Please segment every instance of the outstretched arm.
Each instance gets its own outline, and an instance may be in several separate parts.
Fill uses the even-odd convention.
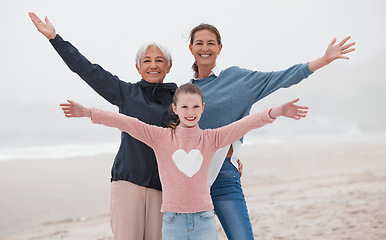
[[[87,117],[91,119],[94,124],[101,124],[109,127],[116,128],[128,133],[133,137],[143,142],[151,147],[160,139],[159,135],[165,132],[169,133],[171,131],[161,127],[150,125],[143,122],[135,118],[119,113],[111,112],[93,108],[85,108],[80,104],[74,101],[68,100],[67,99],[67,103],[60,104],[64,113],[65,117],[70,118],[74,118]]]
[[[282,116],[295,119],[296,120],[300,120],[300,119],[305,117],[308,112],[308,107],[296,105],[294,103],[298,102],[300,98],[298,98],[282,105],[271,109],[269,113],[270,117],[274,119],[275,119],[280,116]]]
[[[350,58],[346,56],[345,55],[355,50],[356,49],[351,47],[356,44],[354,43],[350,43],[346,44],[346,42],[352,37],[348,36],[339,43],[335,45],[336,41],[335,37],[330,44],[329,44],[325,53],[323,56],[313,61],[309,62],[309,69],[313,72],[329,64],[335,60],[338,59],[344,59],[348,60]]]
[[[39,32],[40,32],[48,39],[54,39],[56,35],[56,33],[55,29],[52,24],[49,20],[47,16],[45,18],[45,22],[42,21],[35,13],[31,12],[29,12],[29,16]]]
[[[85,117],[91,118],[92,114],[91,113],[91,109],[83,107],[82,105],[76,102],[71,100],[67,100],[68,103],[63,103],[59,105],[62,107],[63,112],[65,115],[65,117],[69,118],[78,117],[76,118]]]

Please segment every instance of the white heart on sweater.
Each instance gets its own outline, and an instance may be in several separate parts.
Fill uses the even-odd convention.
[[[191,150],[188,154],[183,150],[182,149],[178,149],[172,156],[174,162],[178,169],[182,172],[189,177],[191,177],[196,173],[198,172],[201,167],[203,161],[203,157],[200,151],[196,149]]]

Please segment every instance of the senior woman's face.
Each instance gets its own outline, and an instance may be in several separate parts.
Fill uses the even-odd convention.
[[[171,65],[169,67],[166,59],[158,48],[151,46],[145,51],[145,54],[141,57],[140,62],[140,66],[136,65],[137,70],[144,80],[151,83],[162,83],[166,75],[170,71]]]

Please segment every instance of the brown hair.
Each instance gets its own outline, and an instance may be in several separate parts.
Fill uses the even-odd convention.
[[[177,88],[173,98],[173,103],[176,107],[177,105],[178,97],[181,93],[190,94],[198,94],[201,98],[203,103],[203,95],[201,90],[197,85],[189,83],[185,84],[184,84]],[[171,122],[169,125],[169,127],[173,130],[179,125],[180,121],[177,115],[177,119],[176,122]],[[171,110],[172,112],[172,109]]]
[[[190,44],[193,45],[195,34],[197,32],[201,30],[208,30],[216,35],[217,41],[217,42],[220,46],[221,42],[221,36],[217,28],[214,25],[202,23],[192,29],[190,33]],[[192,66],[192,70],[194,70],[198,75],[199,68],[198,70],[197,62],[195,61]]]

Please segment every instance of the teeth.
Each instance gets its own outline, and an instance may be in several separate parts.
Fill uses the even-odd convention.
[[[158,74],[160,72],[149,72],[149,74]]]
[[[201,55],[201,57],[209,57],[211,55]]]
[[[192,118],[185,118],[190,121],[191,121],[195,119],[195,117],[190,117]]]

